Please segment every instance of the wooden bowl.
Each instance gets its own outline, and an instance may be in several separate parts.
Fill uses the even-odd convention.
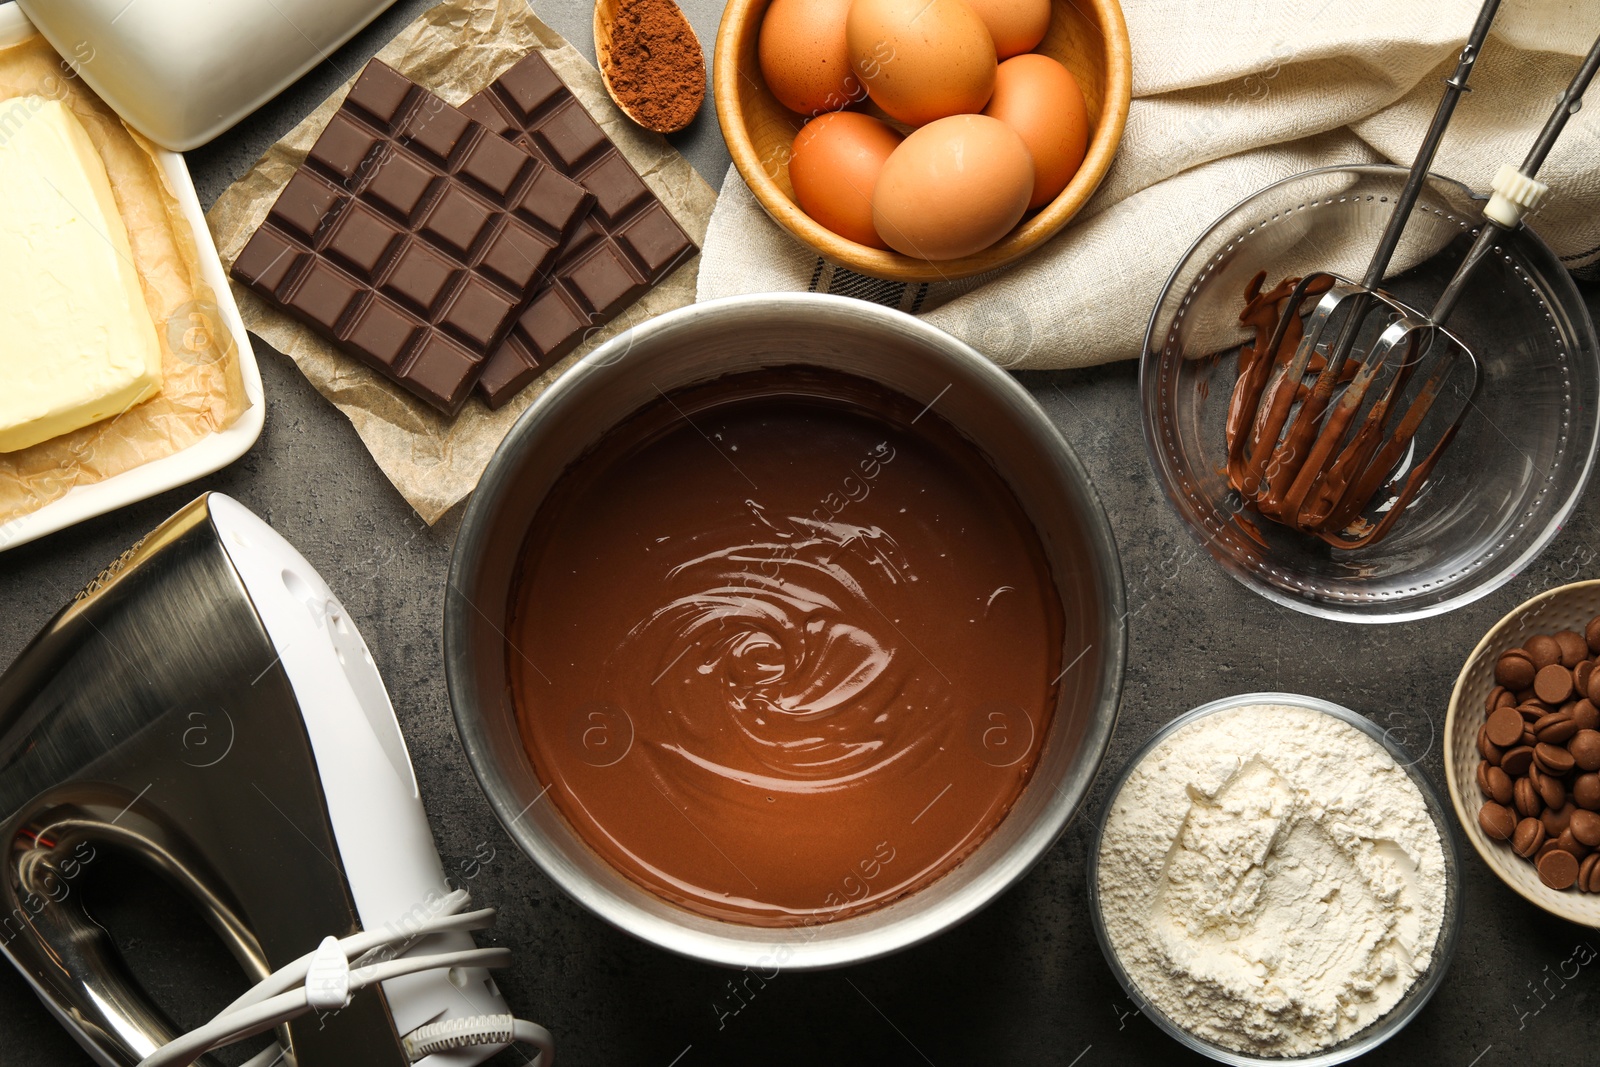
[[[1065,189],[1052,201],[1026,218],[1001,241],[973,255],[951,260],[929,261],[863,245],[835,234],[807,216],[796,203],[788,175],[788,152],[806,118],[783,107],[765,86],[756,52],[760,27],[770,0],[729,0],[720,25],[714,49],[713,90],[719,122],[734,163],[762,207],[794,237],[834,263],[866,275],[901,281],[955,280],[1011,264],[1054,235],[1081,209],[1103,179],[1121,139],[1131,96],[1131,57],[1127,31],[1118,0],[1054,0],[1049,32],[1036,51],[1058,60],[1072,73],[1083,91],[1092,128],[1084,163]]]
[[[1600,927],[1600,894],[1583,893],[1575,887],[1560,892],[1544,886],[1534,865],[1516,854],[1509,843],[1490,839],[1478,824],[1477,814],[1485,799],[1476,784],[1476,769],[1481,757],[1476,746],[1477,731],[1486,720],[1485,701],[1495,685],[1494,669],[1501,652],[1523,645],[1530,637],[1570,629],[1582,634],[1589,620],[1600,614],[1600,581],[1589,580],[1553,588],[1519,605],[1492,628],[1469,655],[1456,681],[1444,727],[1444,758],[1449,793],[1463,833],[1487,865],[1514,892],[1553,915],[1584,926]]]

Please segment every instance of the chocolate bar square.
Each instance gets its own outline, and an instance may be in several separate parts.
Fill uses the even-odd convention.
[[[448,291],[453,291],[458,272],[452,260],[435,251],[426,243],[412,238],[401,252],[393,270],[389,272],[382,286],[383,291],[427,315],[439,306],[440,298]]]
[[[309,155],[329,170],[337,174],[347,182],[353,178],[368,155],[379,142],[379,138],[366,130],[362,125],[343,113],[336,113],[311,149]]]
[[[298,235],[308,243],[315,244],[341,198],[339,191],[314,174],[302,171],[296,173],[285,188],[274,208],[277,223],[282,230]]]
[[[325,250],[363,279],[370,280],[377,275],[390,250],[401,238],[403,231],[372,208],[356,201],[343,212],[337,224],[333,227]]]
[[[349,343],[369,358],[382,366],[393,367],[409,349],[418,330],[422,329],[421,323],[407,315],[389,303],[381,301],[371,301],[356,320],[348,337]]]
[[[406,155],[388,151],[380,157],[365,191],[369,197],[377,200],[404,224],[410,226],[423,203],[429,199],[429,192],[439,174]]]
[[[242,273],[253,277],[262,290],[275,293],[301,263],[303,257],[297,244],[271,231],[265,230],[258,232],[241,252],[236,261],[236,268]]]
[[[337,332],[344,315],[361,291],[361,285],[324,260],[313,261],[289,296],[286,306],[307,321],[331,332]]]

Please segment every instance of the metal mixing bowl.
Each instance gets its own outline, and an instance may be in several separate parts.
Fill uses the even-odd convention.
[[[876,958],[933,936],[973,914],[1021,877],[1057,839],[1080,808],[1113,729],[1125,658],[1124,599],[1119,559],[1103,508],[1081,464],[1038,406],[1016,382],[968,346],[910,316],[846,298],[797,294],[738,297],[692,306],[656,318],[604,345],[573,367],[523,414],[492,458],[466,513],[453,556],[443,623],[447,682],[464,750],[490,803],[512,838],[572,897],[611,923],[647,941],[684,955],[730,966],[818,969]],[[1067,616],[1094,638],[1088,648],[1065,648],[1059,698],[1032,776],[1007,818],[962,864],[926,888],[863,915],[801,928],[756,927],[720,921],[678,907],[640,887],[587,847],[545,792],[520,737],[507,671],[506,626],[515,570],[540,502],[563,471],[611,428],[665,392],[733,373],[787,364],[832,369],[869,379],[933,408],[981,450],[1011,487],[1038,531]]]
[[[1271,600],[1314,615],[1360,622],[1394,622],[1442,613],[1486,595],[1516,575],[1554,537],[1578,500],[1592,466],[1600,423],[1600,346],[1582,299],[1554,253],[1529,229],[1505,236],[1475,274],[1448,325],[1476,351],[1484,379],[1458,436],[1423,489],[1387,538],[1366,550],[1340,550],[1246,512],[1227,483],[1224,421],[1237,371],[1237,346],[1249,336],[1238,324],[1246,283],[1259,270],[1267,271],[1267,285],[1320,268],[1361,278],[1406,175],[1391,165],[1316,169],[1273,184],[1231,209],[1197,240],[1170,278],[1154,309],[1140,369],[1144,433],[1151,460],[1169,500],[1202,545],[1241,583]],[[1430,309],[1481,223],[1482,201],[1458,184],[1435,176],[1426,183],[1384,286],[1414,308]],[[1466,400],[1454,376],[1419,436],[1428,446]],[[1265,546],[1240,527],[1252,520]],[[1422,458],[1414,449],[1400,469]]]

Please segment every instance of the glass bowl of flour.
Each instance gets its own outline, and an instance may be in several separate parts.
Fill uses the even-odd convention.
[[[1141,1012],[1181,1043],[1227,1064],[1329,1065],[1349,1061],[1389,1039],[1419,1012],[1445,977],[1460,925],[1460,864],[1443,805],[1412,758],[1369,719],[1324,700],[1284,693],[1253,693],[1208,703],[1168,723],[1134,756],[1113,789],[1089,852],[1089,896],[1096,934],[1112,971]]]

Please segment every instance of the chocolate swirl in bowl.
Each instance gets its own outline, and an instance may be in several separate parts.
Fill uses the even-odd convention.
[[[895,585],[906,580],[908,567],[890,538],[879,529],[796,519],[794,539],[751,543],[709,553],[670,569],[665,588],[676,596],[628,635],[620,656],[658,665],[655,704],[664,714],[660,751],[715,776],[792,794],[842,789],[914,750],[915,742],[899,743],[897,710],[916,683],[904,650],[880,635],[887,625],[873,626],[867,592],[853,570]]]
[[[1026,784],[1047,730],[1060,670],[1064,613],[1036,534],[1006,484],[953,427],[904,398],[844,375],[776,370],[737,376],[667,396],[616,428],[560,478],[533,523],[513,597],[508,662],[525,745],[554,802],[590,847],[646,888],[691,910],[736,922],[779,925],[845,916],[883,905],[948,873],[1001,822]]]

